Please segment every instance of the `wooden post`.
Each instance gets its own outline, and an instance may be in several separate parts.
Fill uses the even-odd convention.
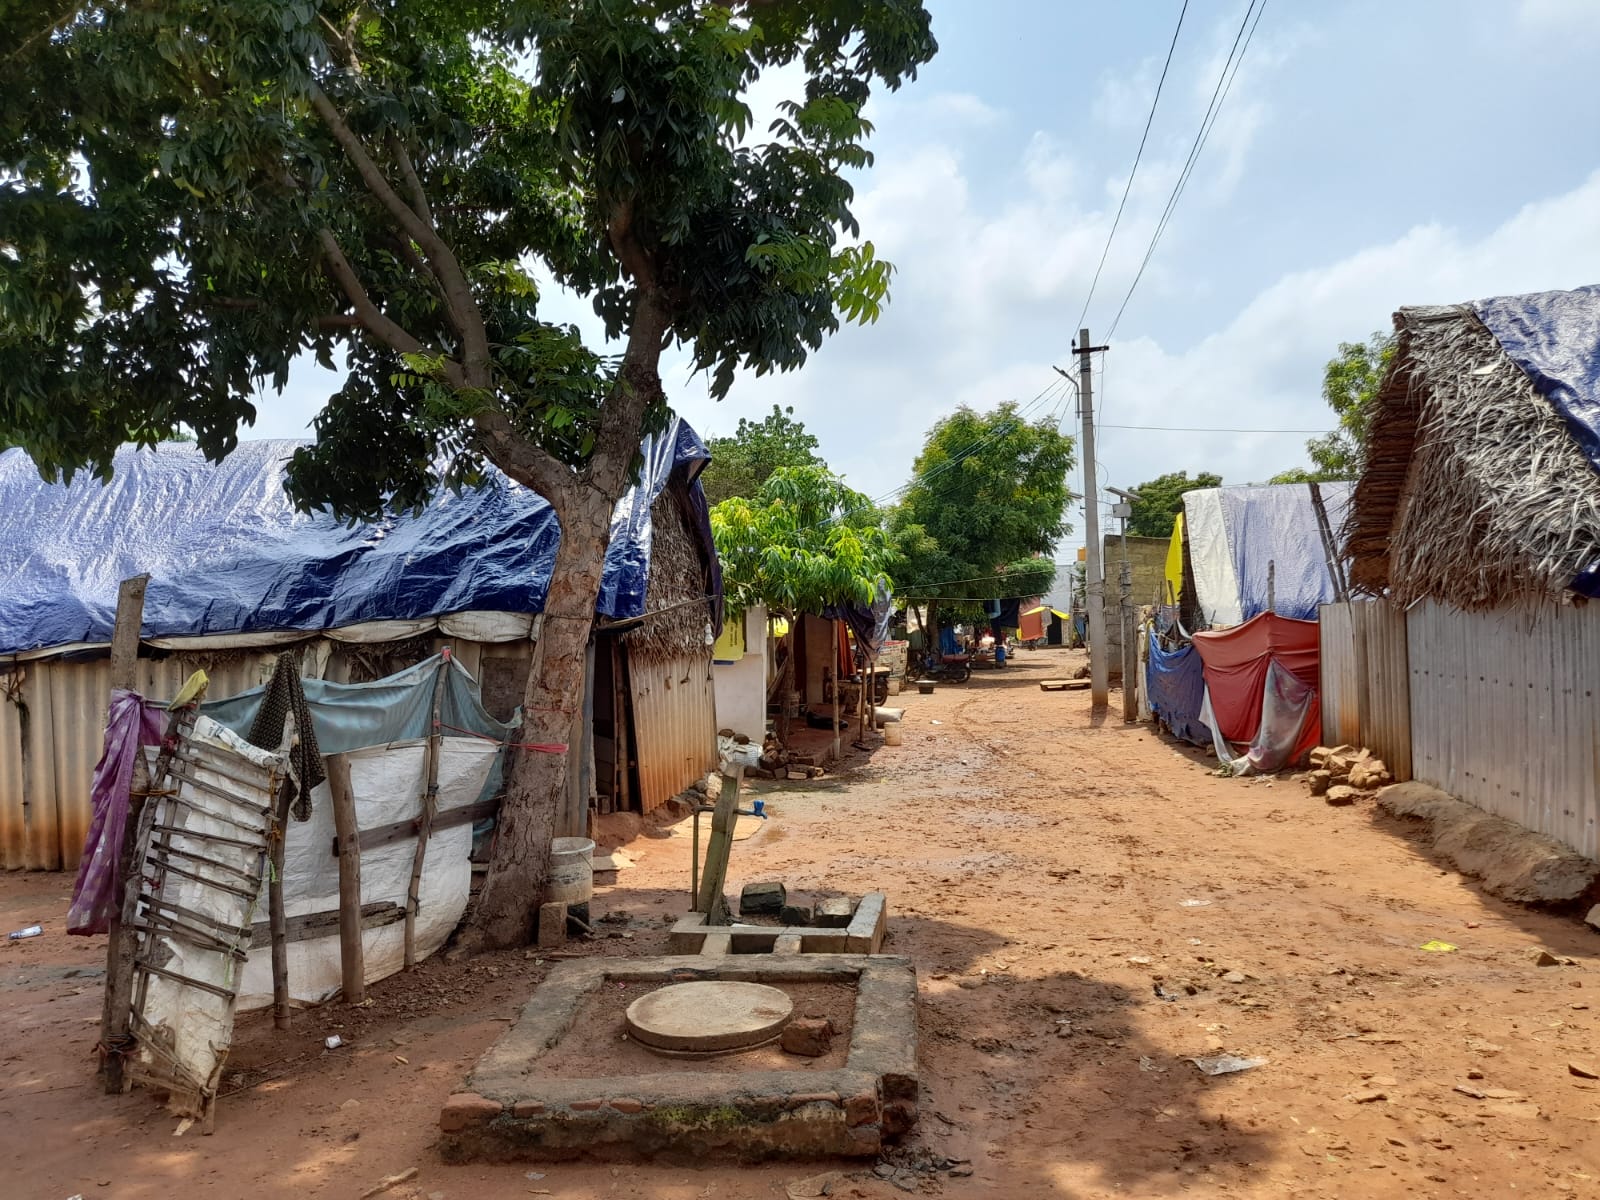
[[[114,879],[115,902],[108,920],[107,969],[102,1018],[102,1046],[108,1050],[100,1066],[108,1094],[125,1091],[122,1055],[116,1051],[127,1030],[132,981],[134,938],[123,936],[124,917],[131,923],[136,912],[138,889],[134,858],[139,843],[139,831],[147,801],[148,775],[142,747],[135,747],[135,763],[121,843],[118,850]],[[111,689],[135,690],[137,681],[137,655],[142,627],[143,603],[149,575],[143,574],[121,581],[112,642]]]
[[[283,880],[286,835],[290,812],[290,798],[287,786],[281,786],[275,801],[270,839],[268,898],[275,1029],[289,1029],[291,1012],[287,975],[287,923],[285,911]]]
[[[1123,709],[1123,721],[1130,722],[1137,720],[1138,681],[1136,633],[1137,625],[1132,601],[1131,564],[1125,555],[1121,564],[1120,585],[1120,614],[1122,641]]]
[[[136,690],[138,650],[142,628],[142,612],[149,574],[141,574],[122,581],[119,588],[118,602],[111,648],[111,689]]]
[[[840,660],[839,623],[836,618],[831,621],[832,635],[833,714],[833,732],[834,738],[833,755],[836,763],[841,757],[840,718],[840,693],[842,682],[839,665]]]
[[[335,754],[324,757],[339,851],[339,928],[343,995],[346,1003],[358,1005],[364,1003],[364,949],[362,937],[360,845],[349,763],[345,754]]]
[[[1267,607],[1269,612],[1275,613],[1275,560],[1269,560],[1268,566],[1267,589]]]
[[[695,910],[705,913],[707,925],[723,925],[731,923],[723,892],[737,815],[738,797],[742,773],[742,767],[735,767],[733,771],[722,774],[722,788],[712,817],[712,830],[700,878]]]
[[[417,841],[410,878],[404,922],[404,965],[408,968],[415,966],[415,918],[419,905],[420,880],[437,805],[442,736],[440,724],[443,692],[451,665],[451,651],[447,646],[442,653],[443,660],[437,672],[432,701],[430,733],[425,754],[426,787],[421,799],[421,809],[417,826]]]

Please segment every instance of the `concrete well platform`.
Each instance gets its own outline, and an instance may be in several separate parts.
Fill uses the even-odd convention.
[[[850,954],[873,955],[880,953],[887,931],[887,902],[885,892],[867,893],[856,906],[849,923],[846,927],[776,926],[739,923],[723,926],[707,926],[704,913],[692,912],[677,920],[669,933],[669,949],[675,954]]]
[[[875,1156],[917,1120],[916,973],[906,958],[825,953],[817,956],[729,957],[676,956],[648,959],[571,961],[558,965],[525,1006],[517,1022],[480,1060],[462,1092],[449,1097],[440,1114],[440,1153],[449,1162],[530,1160],[671,1158],[686,1161]],[[828,1070],[708,1070],[693,1062],[644,1074],[575,1078],[541,1070],[541,1059],[561,1045],[589,1004],[607,985],[663,984],[703,980],[746,981],[774,986],[832,984],[854,986],[855,1007],[844,1065]]]

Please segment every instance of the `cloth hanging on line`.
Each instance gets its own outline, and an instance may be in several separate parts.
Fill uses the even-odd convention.
[[[293,715],[297,741],[290,749],[290,771],[282,786],[290,793],[292,815],[296,821],[308,821],[311,815],[311,792],[326,776],[311,714],[301,682],[298,655],[291,651],[280,654],[246,739],[251,745],[273,751],[282,746],[287,719]]]

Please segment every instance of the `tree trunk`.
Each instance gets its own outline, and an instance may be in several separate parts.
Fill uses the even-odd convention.
[[[562,514],[562,534],[545,606],[538,653],[525,690],[519,748],[513,751],[488,874],[476,908],[474,927],[485,946],[500,947],[520,945],[532,940],[547,872],[556,819],[567,784],[569,754],[524,748],[529,745],[564,745],[571,736],[581,707],[587,645],[590,637],[609,531],[611,507],[595,494]]]

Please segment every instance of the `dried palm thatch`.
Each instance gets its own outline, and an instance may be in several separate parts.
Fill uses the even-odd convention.
[[[622,636],[630,656],[637,661],[659,662],[688,655],[710,655],[706,638],[709,616],[707,567],[677,486],[666,489],[652,507],[652,546],[643,621]]]
[[[1558,415],[1470,308],[1452,306],[1405,308],[1395,315],[1398,349],[1379,394],[1369,433],[1366,467],[1354,491],[1343,531],[1354,589],[1405,605],[1427,597],[1467,610],[1534,605],[1563,597],[1573,577],[1600,556],[1600,480]]]

